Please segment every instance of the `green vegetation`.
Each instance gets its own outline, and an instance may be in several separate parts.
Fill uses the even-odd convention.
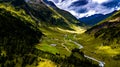
[[[31,18],[29,17],[31,16],[26,15],[20,11],[21,12],[16,12],[11,6],[7,4],[8,5],[2,5],[1,3],[0,10],[0,31],[1,29],[0,34],[0,67],[9,67],[7,66],[13,67],[18,63],[20,62],[20,64],[23,65],[27,63],[21,62],[22,61],[26,59],[26,58],[24,59],[25,56],[33,52],[30,52],[33,50],[33,46],[37,43],[39,43],[39,39],[41,38],[42,34],[40,30],[35,27],[33,23],[36,23],[34,22],[33,22]],[[35,57],[34,57],[32,58],[31,59],[31,60],[35,60]],[[27,18],[31,20],[28,21]],[[32,62],[27,62],[30,63]]]
[[[120,11],[119,11],[115,14],[107,19],[104,20],[100,23],[96,25],[84,33],[83,32],[85,31],[84,24],[80,24],[83,26],[79,27],[75,24],[79,24],[77,19],[68,13],[61,10],[56,10],[51,7],[49,7],[42,3],[34,3],[36,2],[30,3],[26,3],[21,1],[20,5],[16,3],[20,2],[16,0],[9,2],[15,6],[13,6],[7,3],[1,4],[0,5],[0,56],[0,67],[51,67],[56,67],[54,66],[63,67],[97,67],[98,63],[84,57],[84,54],[97,59],[98,60],[106,62],[105,67],[119,67],[120,65],[120,34],[120,21],[119,17]],[[84,46],[84,48],[80,50],[78,45],[72,42],[76,42]]]
[[[118,57],[119,57],[120,52],[120,48],[118,44],[114,44],[104,45],[105,40],[100,38],[96,38],[92,35],[86,34],[82,34],[80,35],[76,35],[76,37],[79,37],[75,39],[79,41],[77,42],[81,44],[85,47],[84,48],[80,50],[83,52],[85,53],[83,54],[96,58],[98,60],[105,62],[105,67],[115,67],[113,66],[118,67],[119,67],[120,61]]]
[[[98,24],[87,31],[87,33],[89,33],[93,34],[95,38],[100,38],[104,39],[104,41],[103,45],[117,44],[120,44],[120,34],[119,36],[120,32],[120,15],[119,17],[120,11],[118,11],[118,12],[114,14],[110,17],[105,20],[104,20]]]
[[[120,65],[120,58],[117,57],[120,57],[120,11],[117,12],[108,18],[102,21],[86,31],[86,33],[79,35],[75,36],[79,38],[76,39],[80,41],[79,42],[84,46],[84,50],[83,48],[82,50],[84,53],[97,59],[100,60],[104,61],[106,63],[105,66],[106,67],[119,67]]]
[[[73,26],[74,29],[75,28],[73,24],[69,25],[67,20],[59,15],[54,11],[50,9],[52,8],[47,7],[47,10],[46,8],[46,6],[42,4],[39,8],[45,8],[46,10],[42,9],[40,9],[41,12],[38,11],[38,12],[34,9],[28,6],[22,9],[20,8],[22,7],[16,7],[12,6],[9,4],[1,4],[0,9],[0,51],[0,67],[40,67],[44,67],[45,64],[48,64],[49,66],[50,67],[58,66],[63,67],[95,67],[99,66],[92,61],[84,57],[84,53],[79,50],[80,49],[74,49],[79,47],[78,46],[71,42],[70,41],[70,40],[74,40],[74,34],[76,34],[76,32],[69,26]],[[59,30],[59,29],[66,30],[70,30],[74,32],[75,32],[75,33],[72,33]],[[32,14],[30,14],[27,10],[27,9],[31,11]],[[53,24],[51,23],[52,21],[56,23],[57,24]],[[62,23],[66,25],[58,25]],[[52,45],[50,44],[56,44],[56,46]],[[40,21],[37,21],[38,19]],[[39,12],[40,14],[38,15]],[[44,18],[47,17],[49,18]],[[50,18],[52,17],[53,19]],[[58,27],[57,29],[55,28]],[[34,12],[35,10],[35,14]],[[50,11],[50,15],[49,13]],[[36,18],[37,20],[35,20]],[[48,12],[45,12],[46,11]],[[57,16],[59,17],[56,17]],[[53,20],[54,19],[56,20]]]

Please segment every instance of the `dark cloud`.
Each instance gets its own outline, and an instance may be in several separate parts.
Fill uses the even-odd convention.
[[[70,6],[79,6],[86,5],[88,2],[88,0],[79,0],[77,1],[72,3]]]
[[[82,8],[77,10],[76,11],[76,12],[81,13],[86,13],[88,10],[86,8]]]
[[[112,8],[118,6],[120,4],[120,0],[114,0],[106,3],[102,3],[102,5],[108,8]]]
[[[62,2],[66,0],[61,0],[61,2]]]

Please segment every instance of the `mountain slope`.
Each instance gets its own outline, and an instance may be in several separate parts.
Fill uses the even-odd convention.
[[[84,53],[79,50],[74,48],[78,48],[80,47],[70,41],[71,38],[71,41],[75,33],[72,28],[72,25],[75,26],[77,26],[71,23],[70,23],[62,16],[58,14],[52,8],[45,6],[47,5],[40,4],[40,5],[37,10],[37,6],[32,12],[33,7],[37,4],[34,3],[33,5],[31,4],[30,3],[31,7],[24,2],[24,3],[18,5],[14,5],[12,2],[13,5],[7,3],[3,4],[0,4],[0,30],[1,28],[0,35],[0,67],[19,67],[17,66],[24,67],[38,67],[36,66],[44,67],[48,65],[48,66],[53,67],[57,66],[66,67],[88,67],[88,66],[92,67],[96,67],[99,66],[95,64],[90,60],[84,57]],[[62,18],[57,22],[54,20],[52,24],[51,21],[51,17],[54,19],[55,19],[57,14],[57,16]],[[67,31],[71,30],[72,29],[73,33],[68,32],[57,29],[59,27],[63,29],[61,30],[68,29]],[[41,13],[39,11],[39,8],[43,8],[47,10],[40,9]],[[59,25],[59,23],[62,23],[66,25]],[[50,13],[49,12],[53,14],[48,15],[46,15]],[[56,15],[54,16],[50,16],[52,15]],[[14,1],[18,2],[15,0],[14,0]],[[29,9],[30,11],[30,12],[28,11]],[[55,22],[56,24],[56,25],[54,24]],[[35,12],[37,12],[38,10],[38,13]]]
[[[119,36],[120,32],[120,11],[117,12],[108,18],[104,20],[90,29],[86,32],[94,34],[95,37],[103,38],[107,43],[105,44],[113,42],[120,44],[120,39],[119,41],[120,35]]]
[[[39,43],[39,39],[41,39],[42,34],[40,30],[37,28],[36,28],[35,24],[36,24],[29,15],[25,14],[24,10],[18,10],[18,11],[16,10],[11,6],[7,4],[6,5],[0,4],[0,31],[1,29],[0,34],[0,67],[6,67],[10,66],[13,67],[17,66],[16,67],[20,65],[22,67],[21,65],[24,65],[30,63],[28,62],[29,63],[22,62],[22,61],[27,59],[28,58],[22,58],[24,57],[30,54],[30,53],[32,54],[34,54],[34,51],[33,52],[33,53],[32,53],[33,47],[36,43]],[[33,57],[34,58],[36,58],[34,56],[32,57],[31,58],[33,61],[32,64],[34,61]],[[27,56],[29,57],[30,57],[31,56]],[[28,59],[31,59],[29,58]],[[17,61],[14,61],[15,60]]]
[[[9,2],[15,6],[15,7],[19,8],[19,7],[24,9],[28,14],[33,15],[31,16],[39,20],[38,23],[40,20],[41,23],[45,23],[45,24],[42,25],[46,25],[50,26],[50,25],[55,26],[59,26],[60,27],[61,25],[63,29],[65,26],[66,29],[70,29],[70,26],[68,25],[71,25],[68,20],[58,13],[57,12],[57,11],[52,8],[47,6],[44,2],[41,2],[41,0],[32,0],[28,1],[28,5],[29,4],[28,6],[24,1],[25,0],[16,1],[18,0],[7,0],[7,2]],[[46,23],[44,22],[48,22]]]
[[[85,25],[86,27],[86,24],[82,22],[81,22],[75,17],[70,13],[64,10],[59,9],[53,2],[46,0],[44,0],[46,4],[50,5],[52,7],[59,13],[63,16],[68,20],[70,21],[70,23],[76,24],[84,27]]]
[[[102,21],[95,25],[91,28],[87,30],[84,34],[78,35],[76,36],[79,41],[84,47],[84,49],[82,51],[86,54],[104,62],[105,62],[105,67],[119,67],[120,65],[120,57],[119,59],[120,55],[120,11],[118,11],[111,16]]]

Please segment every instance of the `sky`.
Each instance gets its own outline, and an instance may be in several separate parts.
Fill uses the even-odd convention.
[[[47,1],[52,1],[55,5],[61,9],[68,11],[76,17],[78,18],[87,17],[88,17],[95,14],[107,14],[112,12],[116,10],[120,10],[120,0],[49,0]]]

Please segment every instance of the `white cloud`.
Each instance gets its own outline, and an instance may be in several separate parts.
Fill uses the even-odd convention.
[[[87,17],[92,15],[96,13],[96,11],[92,10],[88,11],[87,13],[83,13],[79,15],[79,17],[83,17],[86,16]]]
[[[68,11],[73,15],[77,17],[78,18],[85,17],[86,15],[86,17],[90,16],[94,14],[95,14],[97,13],[93,10],[91,10],[85,13],[79,13],[72,10]]]
[[[120,6],[119,8],[116,9],[119,10],[120,10]]]
[[[79,0],[63,0],[65,1],[59,0],[49,0],[47,1],[51,1],[55,3],[57,7],[61,8],[62,9],[67,10],[68,8],[73,2],[77,1]]]
[[[92,0],[92,2],[98,3],[101,4],[109,1],[111,0]]]

